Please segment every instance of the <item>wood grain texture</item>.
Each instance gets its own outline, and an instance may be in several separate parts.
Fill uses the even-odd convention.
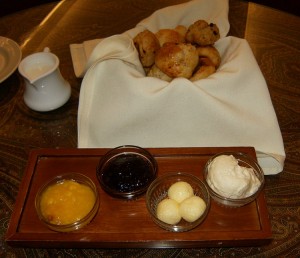
[[[144,194],[140,197],[129,201],[111,197],[101,189],[96,176],[96,168],[100,160],[109,149],[38,149],[31,153],[11,220],[6,237],[9,244],[18,247],[60,247],[69,248],[73,247],[88,248],[105,247],[122,248],[127,247],[162,248],[213,247],[261,245],[270,242],[271,236],[271,231],[264,193],[260,194],[257,200],[237,209],[223,207],[212,201],[209,213],[203,223],[191,231],[179,233],[166,231],[157,226],[152,220],[146,208],[146,195]],[[35,197],[40,187],[56,176],[71,172],[84,174],[93,180],[99,192],[100,198],[100,206],[97,214],[90,224],[79,230],[68,234],[54,232],[48,229],[39,219],[35,211]],[[255,159],[255,152],[254,148],[241,147],[229,148],[157,148],[148,149],[157,161],[158,167],[158,176],[173,172],[183,172],[191,174],[203,180],[203,170],[208,159],[217,153],[229,151],[248,153]]]

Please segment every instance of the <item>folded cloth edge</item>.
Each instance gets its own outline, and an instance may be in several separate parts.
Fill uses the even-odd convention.
[[[285,156],[272,153],[266,153],[256,150],[256,154],[257,158],[259,164],[263,170],[265,175],[274,175],[279,173],[283,171],[284,166]]]
[[[84,75],[86,71],[86,65],[91,54],[94,49],[102,39],[92,39],[94,40],[89,40],[84,42],[81,44],[70,44],[70,49],[73,67],[75,75],[78,78],[82,78]]]

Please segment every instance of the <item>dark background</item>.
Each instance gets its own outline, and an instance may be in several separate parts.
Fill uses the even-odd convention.
[[[55,2],[55,0],[0,0],[0,17],[7,15],[11,13],[35,6],[46,3]]]
[[[298,0],[251,0],[250,2],[258,3],[264,5],[268,6],[281,10],[294,14],[298,16],[300,15],[300,1]]]
[[[0,5],[0,16],[2,16],[31,7],[42,4],[52,2],[59,1],[57,0],[1,0]],[[251,2],[253,2],[261,4],[285,11],[299,16],[300,14],[300,1],[298,0],[251,0]],[[113,0],[116,1],[118,0]]]

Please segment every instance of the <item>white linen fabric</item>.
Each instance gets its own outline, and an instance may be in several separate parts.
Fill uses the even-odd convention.
[[[88,69],[82,82],[78,114],[78,148],[114,147],[127,144],[145,147],[198,147],[251,146],[255,147],[259,162],[263,169],[265,174],[275,174],[283,170],[285,155],[282,138],[266,83],[249,46],[246,40],[233,37],[226,37],[229,29],[228,18],[228,1],[220,0],[197,0],[178,6],[174,6],[160,10],[141,22],[137,27],[120,35],[116,35],[102,40],[94,49],[87,63]],[[187,25],[198,19],[204,19],[217,24],[221,31],[221,38],[215,45],[222,57],[222,62],[216,73],[205,79],[193,82],[183,78],[177,78],[169,83],[156,78],[146,77],[131,38],[138,32],[149,27],[153,32],[164,27],[172,28],[179,24]]]
[[[71,44],[70,47],[71,56],[74,70],[76,77],[81,78],[83,77],[86,71],[87,67],[87,63],[90,56],[96,46],[101,40],[102,39],[95,39],[93,40],[89,40],[84,42],[80,44]]]

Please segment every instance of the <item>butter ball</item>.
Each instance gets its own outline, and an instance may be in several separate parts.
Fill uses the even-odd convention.
[[[168,197],[180,203],[184,200],[194,195],[194,193],[193,189],[189,183],[183,181],[179,181],[171,185],[171,186],[168,190]]]
[[[187,221],[188,222],[193,222],[200,218],[201,216],[204,212],[206,208],[206,204],[203,199],[198,196],[193,196],[191,197],[186,199],[182,202],[180,203],[179,208],[179,212],[183,219]]]
[[[179,212],[179,205],[176,201],[167,198],[163,200],[158,204],[156,212],[157,218],[165,223],[173,225],[178,223],[181,219],[181,216]]]

